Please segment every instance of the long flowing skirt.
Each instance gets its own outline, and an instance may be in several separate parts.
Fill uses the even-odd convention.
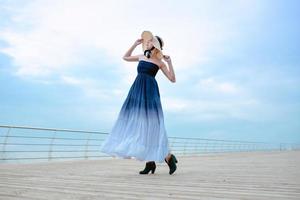
[[[146,74],[138,74],[131,87],[119,113],[116,121],[113,126],[112,130],[102,144],[101,151],[110,155],[123,158],[133,158],[142,161],[151,161],[164,162],[164,158],[170,153],[168,139],[164,123],[164,117],[160,99],[159,89],[155,78]]]

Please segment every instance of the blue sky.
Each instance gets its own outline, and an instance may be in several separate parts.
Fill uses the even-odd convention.
[[[94,130],[109,132],[116,118],[124,100],[135,77],[137,63],[123,61],[122,56],[144,30],[150,30],[164,39],[165,43],[164,53],[172,57],[177,80],[173,85],[160,71],[156,77],[159,85],[168,135],[175,136],[243,140],[271,142],[300,142],[300,60],[299,56],[300,36],[299,17],[300,5],[299,1],[268,0],[262,1],[183,1],[153,1],[149,7],[148,1],[66,1],[0,1],[0,124]],[[141,52],[141,46],[134,51],[135,55]]]

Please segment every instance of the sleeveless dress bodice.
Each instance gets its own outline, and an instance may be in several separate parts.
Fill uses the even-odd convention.
[[[138,74],[147,74],[153,77],[155,77],[159,69],[159,67],[154,63],[142,60],[140,60],[138,66],[137,65],[137,70]]]

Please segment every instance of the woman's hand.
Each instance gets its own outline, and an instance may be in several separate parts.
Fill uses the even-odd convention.
[[[171,57],[167,55],[163,55],[163,60],[167,62],[168,63],[172,62],[171,61]]]
[[[143,42],[143,39],[137,39],[134,44],[136,46],[137,46]]]

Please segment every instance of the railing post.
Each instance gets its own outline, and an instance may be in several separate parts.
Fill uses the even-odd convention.
[[[214,141],[212,143],[212,152],[215,153],[216,153],[217,143],[218,142]]]
[[[172,152],[173,150],[173,139],[169,138],[167,138],[168,142],[169,151]]]
[[[11,128],[12,127],[9,127],[5,136],[2,149],[4,150],[2,150],[3,152],[1,155],[2,158],[0,159],[5,160],[6,152],[5,154],[6,148],[6,147],[9,136]]]
[[[89,143],[91,135],[91,133],[89,133],[87,139],[87,141],[85,147],[85,156],[84,154],[85,159],[88,159],[88,153]]]
[[[52,150],[54,141],[55,140],[57,131],[55,130],[54,129],[54,133],[49,145],[48,160],[48,161],[52,160],[52,154],[53,148]]]
[[[184,145],[184,150],[183,154],[185,155],[186,154],[186,150],[187,140],[185,140]]]
[[[203,149],[204,152],[207,153],[208,141],[209,140],[206,140],[205,145]]]

